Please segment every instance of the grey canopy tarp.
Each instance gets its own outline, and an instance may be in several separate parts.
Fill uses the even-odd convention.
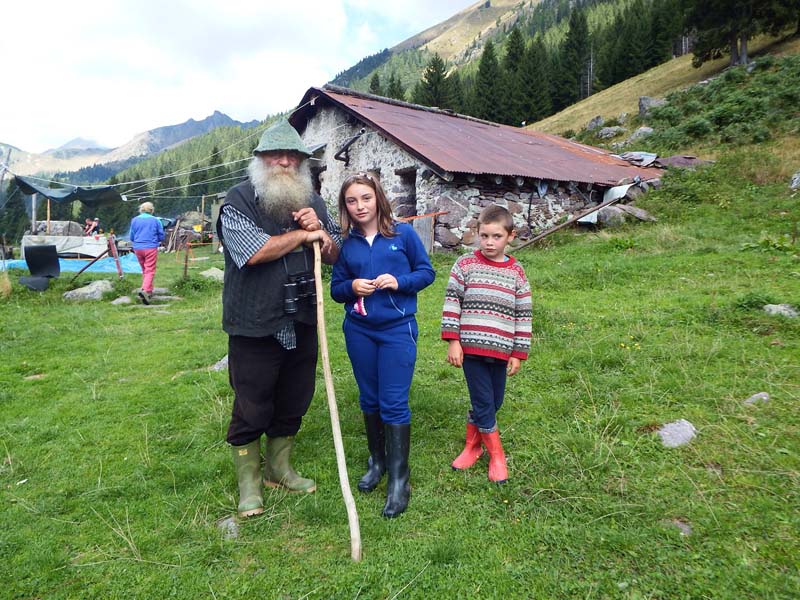
[[[65,187],[51,188],[44,182],[15,174],[15,180],[17,185],[23,193],[30,195],[38,193],[56,202],[70,202],[78,200],[90,207],[95,208],[104,205],[122,201],[122,197],[116,189],[112,186],[83,187],[64,184]]]

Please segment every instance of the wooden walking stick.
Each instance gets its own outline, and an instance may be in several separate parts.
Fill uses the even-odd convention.
[[[340,484],[347,511],[350,531],[351,551],[351,558],[355,561],[361,561],[361,540],[358,515],[350,487],[335,395],[329,357],[324,315],[320,242],[313,242],[318,336],[322,358],[324,375],[339,476]]]

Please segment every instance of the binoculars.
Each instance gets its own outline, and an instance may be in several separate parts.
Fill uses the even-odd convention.
[[[298,302],[305,301],[312,304],[316,302],[315,281],[314,277],[308,274],[301,274],[296,276],[290,276],[288,282],[283,285],[284,289],[284,312],[287,314],[295,314],[298,310]]]

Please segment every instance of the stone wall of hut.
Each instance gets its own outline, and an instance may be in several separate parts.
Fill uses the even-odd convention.
[[[536,179],[489,175],[468,176],[457,174],[451,182],[436,174],[425,164],[369,127],[336,108],[322,106],[313,117],[302,135],[305,144],[310,147],[325,143],[326,147],[315,155],[311,170],[318,176],[320,193],[335,215],[340,187],[347,175],[362,171],[377,173],[397,218],[443,212],[435,217],[435,246],[447,249],[477,245],[477,217],[482,209],[492,203],[507,207],[513,216],[519,238],[525,239],[550,227],[564,219],[567,213],[574,213],[602,201],[602,189],[570,182],[541,181]],[[349,166],[333,156],[364,127],[366,132],[349,146]]]

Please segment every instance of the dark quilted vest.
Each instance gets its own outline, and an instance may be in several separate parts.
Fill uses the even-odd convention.
[[[224,248],[225,266],[223,297],[223,330],[230,335],[253,337],[272,336],[292,320],[311,325],[316,325],[316,307],[311,299],[298,300],[297,312],[290,315],[284,313],[284,284],[289,281],[289,273],[296,274],[307,270],[313,279],[313,251],[306,247],[288,254],[283,258],[255,265],[245,265],[240,269],[232,259],[225,247],[220,218],[216,224],[218,237]],[[248,180],[230,189],[221,208],[220,215],[227,204],[233,207],[271,236],[277,235],[299,227],[294,223],[281,225],[265,219],[256,207],[254,189]],[[327,211],[323,200],[314,193],[309,202],[321,220],[327,221]]]

